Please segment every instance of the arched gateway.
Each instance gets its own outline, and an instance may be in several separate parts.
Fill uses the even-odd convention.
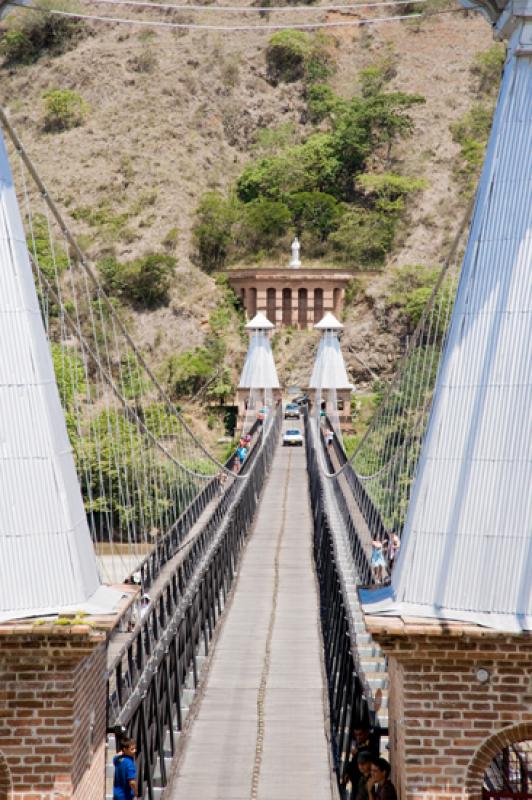
[[[468,800],[500,800],[505,797],[509,800],[527,800],[532,797],[532,722],[506,727],[487,738],[477,751],[468,768],[466,779],[466,789]]]

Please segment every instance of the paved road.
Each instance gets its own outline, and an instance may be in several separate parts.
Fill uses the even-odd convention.
[[[279,447],[259,509],[257,521],[242,560],[234,597],[223,624],[197,716],[190,729],[170,796],[174,800],[331,800],[334,796],[334,778],[330,770],[325,717],[326,694],[322,672],[317,593],[311,554],[311,522],[304,449]]]

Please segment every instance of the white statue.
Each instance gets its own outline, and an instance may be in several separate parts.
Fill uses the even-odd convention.
[[[292,252],[292,256],[290,261],[289,266],[293,268],[297,268],[301,266],[301,262],[299,258],[300,245],[297,236],[293,240],[291,247]]]

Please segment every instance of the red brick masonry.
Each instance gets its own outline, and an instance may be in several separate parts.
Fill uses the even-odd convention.
[[[64,628],[50,625],[40,626],[23,624],[0,626],[0,800],[62,800],[69,797],[78,800],[101,800],[104,795],[106,714],[106,632],[94,630],[87,625]]]
[[[391,757],[394,768],[394,780],[402,800],[450,800],[458,797],[480,800],[484,772],[495,755],[508,744],[532,738],[532,634],[506,634],[471,625],[455,623],[443,624],[404,621],[367,615],[366,624],[389,657],[390,693],[389,713]],[[481,667],[489,672],[489,679],[483,684],[476,675]]]

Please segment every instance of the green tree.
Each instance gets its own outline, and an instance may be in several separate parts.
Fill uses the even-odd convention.
[[[309,231],[317,235],[321,241],[325,241],[331,232],[337,228],[344,210],[333,195],[321,192],[300,192],[286,196],[286,202],[291,212],[296,229],[299,235],[305,230]]]
[[[327,118],[332,117],[337,112],[345,108],[346,102],[336,94],[330,86],[324,83],[318,82],[309,87],[306,94],[307,106],[310,121],[317,125]]]
[[[302,144],[289,147],[277,156],[261,159],[245,168],[237,182],[237,190],[239,198],[246,203],[261,196],[282,201],[284,195],[300,192],[321,191],[334,193],[335,182],[341,166],[335,155],[331,133],[314,133]]]
[[[223,266],[227,259],[233,238],[232,233],[233,226],[237,218],[237,205],[233,199],[228,199],[216,192],[207,192],[202,198],[196,212],[196,220],[193,227],[193,237],[196,253],[196,258],[201,267],[209,273],[219,269]]]
[[[282,202],[261,197],[245,205],[242,210],[242,218],[240,228],[240,237],[247,250],[263,248],[271,248],[280,238],[286,234],[292,223],[292,218],[288,207]]]

